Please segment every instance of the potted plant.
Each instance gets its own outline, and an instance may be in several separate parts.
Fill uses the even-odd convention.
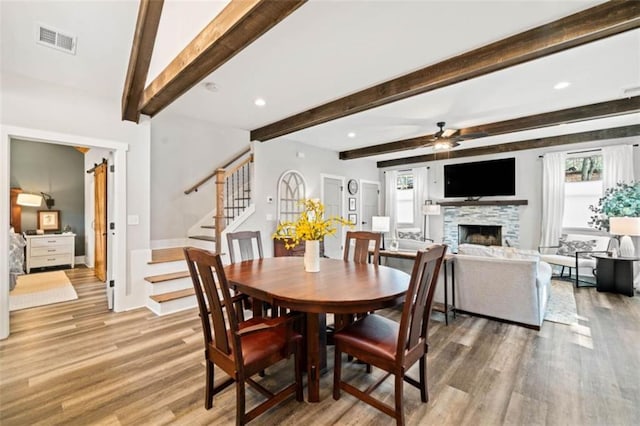
[[[617,183],[616,186],[606,189],[602,198],[599,199],[598,204],[589,206],[589,208],[594,214],[591,218],[590,225],[600,230],[609,231],[609,217],[640,217],[640,182],[632,182],[630,183]]]
[[[345,219],[338,216],[334,216],[324,219],[325,207],[318,199],[304,199],[299,202],[303,206],[303,210],[296,221],[284,221],[279,223],[275,232],[272,238],[284,241],[286,249],[290,249],[298,245],[301,241],[305,241],[305,246],[304,265],[307,272],[319,272],[319,244],[325,237],[336,233],[338,224],[352,226],[354,225]]]

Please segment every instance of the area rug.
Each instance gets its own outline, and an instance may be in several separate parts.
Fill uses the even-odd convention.
[[[551,293],[545,314],[545,321],[549,321],[569,325],[577,324],[577,311],[575,299],[573,291],[573,285],[571,282],[559,280],[552,280],[551,285]]]
[[[10,293],[9,301],[10,307],[10,311],[14,311],[39,306],[62,302],[77,299],[77,294],[66,274],[62,271],[40,273],[23,275],[18,276],[16,287]]]

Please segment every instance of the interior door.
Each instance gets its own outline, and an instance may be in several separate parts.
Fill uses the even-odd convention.
[[[107,278],[107,162],[101,164],[96,166],[94,170],[94,219],[95,257],[94,267],[96,276],[101,282],[106,282]]]
[[[371,231],[372,222],[371,217],[380,215],[380,184],[377,182],[373,182],[361,181],[361,185],[360,185],[362,193],[361,198],[361,230],[366,231]]]
[[[336,216],[343,216],[343,192],[344,178],[329,176],[322,176],[322,201],[325,207],[325,217]],[[326,237],[324,241],[325,255],[331,258],[341,259],[343,252],[343,244],[344,238],[342,225],[337,225],[337,231],[335,235]]]

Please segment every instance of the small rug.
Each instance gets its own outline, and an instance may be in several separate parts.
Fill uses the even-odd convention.
[[[14,311],[39,306],[77,299],[78,297],[76,292],[64,271],[54,271],[41,273],[22,275],[18,276],[16,286],[10,293],[9,301],[10,311]]]
[[[570,325],[577,324],[577,311],[575,299],[573,291],[573,285],[571,282],[559,280],[552,280],[551,285],[551,294],[547,306],[545,314],[545,321],[549,321],[559,323]]]

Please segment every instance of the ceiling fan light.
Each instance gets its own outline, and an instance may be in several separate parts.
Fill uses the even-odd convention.
[[[452,148],[452,144],[448,141],[438,141],[433,145],[433,149],[436,150],[448,150]]]

